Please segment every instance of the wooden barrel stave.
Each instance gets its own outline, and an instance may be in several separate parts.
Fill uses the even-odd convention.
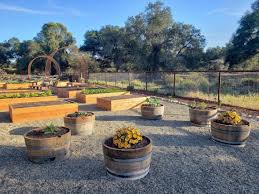
[[[27,155],[29,160],[35,163],[42,163],[50,161],[66,159],[70,154],[71,131],[68,128],[68,132],[59,137],[39,138],[35,138],[27,137],[25,133],[25,142],[27,149]]]
[[[214,119],[217,117],[217,109],[215,108],[216,109],[205,110],[201,110],[197,109],[189,108],[189,111],[190,121],[195,124],[200,125],[208,125],[212,122],[210,121]]]
[[[158,107],[153,107],[145,105],[142,105],[141,108],[141,113],[143,118],[148,119],[154,120],[158,119],[162,119],[162,118],[164,114],[164,107],[163,105]]]
[[[236,145],[242,144],[246,142],[250,134],[250,125],[248,125],[234,126],[221,124],[214,121],[212,121],[211,126],[211,132],[212,138],[223,143],[225,143],[229,144]]]
[[[151,142],[148,138],[149,144],[144,147],[136,149],[122,149],[112,148],[104,144],[103,147],[104,156],[104,160],[108,175],[118,179],[129,180],[134,180],[142,178],[148,174],[150,166],[151,161],[152,149]],[[144,137],[142,138],[146,138],[148,137]]]

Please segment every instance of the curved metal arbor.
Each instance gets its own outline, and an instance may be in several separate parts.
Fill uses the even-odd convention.
[[[42,55],[38,56],[31,60],[28,66],[28,79],[31,79],[31,68],[34,61],[39,58],[45,58],[49,61],[53,62],[54,64],[54,66],[56,70],[58,75],[60,76],[61,72],[60,67],[57,61],[52,57],[48,55]],[[46,71],[46,65],[45,67],[45,73]],[[46,73],[45,76],[47,76]]]

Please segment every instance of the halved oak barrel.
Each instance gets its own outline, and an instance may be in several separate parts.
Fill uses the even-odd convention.
[[[208,125],[212,122],[210,121],[214,119],[217,117],[217,108],[215,107],[210,107],[207,109],[199,109],[189,108],[189,111],[190,121],[195,124],[200,125]]]
[[[244,125],[225,125],[215,121],[217,120],[212,120],[211,123],[211,134],[213,139],[220,142],[228,144],[236,145],[240,145],[244,144],[247,140],[249,136],[251,128],[250,123],[247,121],[243,120]]]
[[[151,161],[152,149],[151,140],[143,135],[143,140],[144,138],[147,142],[147,143],[144,147],[132,149],[122,149],[116,148],[111,146],[112,142],[112,138],[106,139],[103,144],[103,146],[104,160],[108,175],[112,177],[117,179],[128,180],[134,180],[139,179],[144,177],[148,174],[150,166]]]
[[[164,114],[164,105],[161,105],[156,107],[144,104],[141,107],[141,113],[143,118],[148,119],[162,119],[162,118]]]
[[[66,158],[70,155],[70,153],[71,131],[67,128],[63,127],[62,128],[66,130],[65,134],[59,136],[45,137],[30,136],[28,135],[31,131],[27,133],[24,135],[26,147],[27,147],[27,151],[28,159],[33,162],[36,163],[42,163],[50,161],[67,159]]]
[[[72,117],[68,116],[68,115],[64,117],[64,121],[65,127],[69,128],[71,130],[71,134],[74,135],[90,135],[93,133],[95,121],[95,116],[93,112],[92,115],[76,117]]]

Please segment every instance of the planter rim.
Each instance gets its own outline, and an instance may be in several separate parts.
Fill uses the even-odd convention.
[[[38,137],[40,138],[30,137],[29,138],[28,133],[29,133],[34,130],[31,130],[29,131],[28,132],[24,134],[24,138],[26,139],[35,140],[42,141],[40,140],[49,139],[47,140],[52,139],[54,139],[58,137],[59,136],[50,137],[46,137],[42,138]],[[62,135],[62,136],[67,134],[68,133],[72,131],[68,128],[63,126],[59,126],[58,128],[64,128],[68,130],[65,134]],[[36,129],[42,129],[42,127],[36,127],[38,128],[33,128]]]
[[[249,124],[245,125],[229,125],[216,122],[214,122],[218,119],[214,119],[210,121],[212,122],[210,123],[214,123],[221,126],[230,126],[236,128],[238,128],[242,126],[246,126],[250,127],[251,126],[249,121],[248,121],[244,119],[241,119]]]
[[[104,143],[109,139],[112,139],[112,137],[106,138],[103,142],[103,147],[104,147],[111,150],[125,152],[132,152],[144,149],[147,147],[152,145],[152,141],[149,137],[145,136],[141,136],[144,137],[150,142],[148,144],[143,147],[139,148],[127,148],[129,149],[121,148],[123,149],[119,148],[115,148],[111,147]]]
[[[192,110],[204,112],[215,110],[219,110],[218,109],[217,107],[208,107],[208,109],[201,109],[189,107],[190,110]]]
[[[151,106],[147,104],[142,104],[141,106],[145,107],[156,108],[164,107],[163,103],[162,105],[161,103],[160,106]]]
[[[65,117],[64,115],[64,118],[73,119],[75,120],[81,118],[86,118],[90,117],[89,118],[94,116],[96,115],[92,112],[86,112],[89,113],[93,113],[93,114],[89,116],[89,115],[87,115],[76,117],[71,117],[67,116],[69,115],[68,113]],[[72,114],[74,113],[69,113]]]

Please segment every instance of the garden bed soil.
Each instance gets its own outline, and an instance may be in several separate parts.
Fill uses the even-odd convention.
[[[60,137],[65,134],[69,132],[69,129],[62,127],[57,127],[58,129],[55,134],[44,134],[44,132],[42,128],[38,128],[31,131],[26,134],[27,137],[34,138],[45,138],[56,137]]]
[[[77,113],[68,114],[67,117],[73,118],[86,117],[92,116],[95,114],[91,112],[86,112],[86,115],[80,115],[79,117]]]

